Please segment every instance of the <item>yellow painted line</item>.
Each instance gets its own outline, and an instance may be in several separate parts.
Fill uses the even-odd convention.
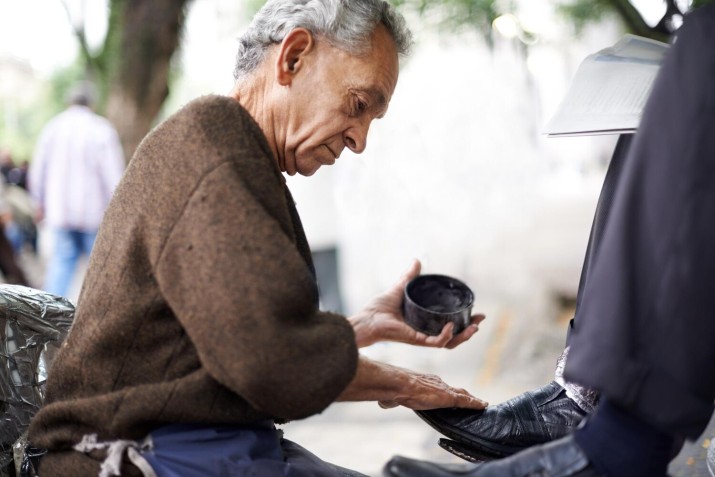
[[[491,383],[499,370],[508,335],[510,329],[513,321],[513,313],[505,309],[500,315],[488,347],[485,353],[484,361],[476,380],[477,389]]]

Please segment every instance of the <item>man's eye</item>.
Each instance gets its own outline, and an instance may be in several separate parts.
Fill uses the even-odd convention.
[[[356,103],[356,111],[360,113],[365,112],[367,109],[367,103],[361,100],[357,100]]]

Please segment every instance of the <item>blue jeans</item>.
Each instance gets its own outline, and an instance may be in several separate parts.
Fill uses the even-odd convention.
[[[78,230],[57,228],[53,230],[54,240],[54,247],[52,255],[49,261],[45,279],[44,289],[48,292],[59,296],[66,297],[72,282],[78,260],[83,255],[89,255],[96,239],[97,232],[87,232]]]
[[[14,253],[18,254],[21,252],[25,242],[25,237],[23,231],[17,223],[13,221],[5,224],[4,229],[5,234],[8,240],[11,244],[13,248]]]

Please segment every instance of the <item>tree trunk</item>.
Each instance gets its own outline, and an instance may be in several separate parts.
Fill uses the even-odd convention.
[[[107,117],[117,128],[127,161],[131,158],[139,143],[151,128],[169,92],[170,69],[172,57],[178,46],[185,19],[186,6],[192,0],[111,0],[112,18],[117,24],[110,27],[105,48],[112,52],[107,59],[107,76],[109,83],[106,112]]]
[[[639,12],[629,0],[609,0],[610,5],[620,17],[629,31],[637,35],[654,39],[663,42],[667,42],[671,32],[664,29],[659,26],[654,27],[650,27],[645,21]]]

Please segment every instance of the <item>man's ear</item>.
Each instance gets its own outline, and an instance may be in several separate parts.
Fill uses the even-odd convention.
[[[281,43],[279,49],[276,61],[276,78],[279,84],[285,86],[291,83],[295,74],[303,67],[304,61],[304,57],[314,48],[314,39],[311,32],[303,28],[297,28],[288,33]]]

